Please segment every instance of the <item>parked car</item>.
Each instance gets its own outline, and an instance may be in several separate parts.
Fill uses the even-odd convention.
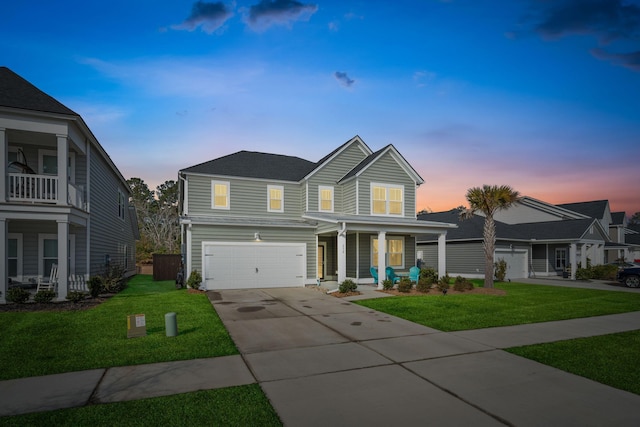
[[[640,287],[640,267],[636,266],[637,267],[632,267],[624,268],[618,271],[617,277],[618,281],[623,283],[627,286],[631,288],[636,288]]]

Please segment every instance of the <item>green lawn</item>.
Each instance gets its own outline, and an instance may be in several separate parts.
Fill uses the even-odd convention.
[[[539,362],[569,372],[624,390],[640,395],[640,369],[638,369],[638,357],[640,353],[640,330],[628,332],[535,345],[511,348],[507,351]]]
[[[107,427],[116,426],[153,426],[282,426],[281,422],[257,383],[250,385],[189,393],[157,398],[89,406],[9,417],[0,417],[0,426],[103,426]]]
[[[453,331],[533,323],[603,315],[634,311],[640,311],[640,293],[618,292],[513,283],[500,283],[495,286],[508,292],[505,296],[482,295],[478,294],[407,296],[400,296],[357,301],[358,304],[443,331]]]
[[[0,380],[98,368],[230,355],[239,353],[205,294],[190,294],[185,290],[176,290],[173,281],[154,282],[149,275],[138,275],[133,278],[125,290],[99,306],[85,311],[47,312],[0,312],[0,360],[2,364]],[[145,314],[147,336],[136,338],[127,338],[127,314]],[[169,312],[177,312],[178,337],[166,337],[164,315]]]

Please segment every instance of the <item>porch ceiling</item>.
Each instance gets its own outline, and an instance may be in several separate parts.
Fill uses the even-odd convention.
[[[347,232],[355,231],[368,232],[378,232],[382,231],[394,233],[413,234],[440,234],[450,229],[458,228],[455,224],[417,220],[412,218],[398,218],[367,216],[336,214],[330,214],[308,213],[302,218],[326,224],[331,224],[336,231],[343,231],[343,223]]]

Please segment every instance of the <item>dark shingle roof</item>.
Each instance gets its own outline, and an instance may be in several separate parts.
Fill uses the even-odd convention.
[[[181,170],[181,172],[240,177],[289,181],[297,182],[303,178],[315,168],[317,164],[297,157],[248,151],[243,151],[245,150],[186,168]]]
[[[497,239],[510,240],[552,240],[575,239],[581,238],[594,221],[591,217],[587,219],[565,220],[510,225],[495,220]],[[419,220],[443,222],[452,223],[458,225],[457,229],[447,230],[447,241],[462,240],[483,240],[484,216],[474,215],[471,219],[460,220],[458,209],[445,212],[422,214],[418,215]],[[438,238],[431,235],[418,236],[418,241],[432,241]]]
[[[624,224],[625,216],[626,216],[625,212],[613,212],[615,213],[611,213],[612,221],[611,225],[622,225]]]
[[[595,201],[563,204],[556,205],[558,206],[596,219],[600,219],[604,218],[605,210],[608,204],[608,200],[601,200]]]
[[[15,73],[7,67],[0,67],[0,106],[36,111],[77,116],[79,115],[55,99],[40,90],[23,78]]]

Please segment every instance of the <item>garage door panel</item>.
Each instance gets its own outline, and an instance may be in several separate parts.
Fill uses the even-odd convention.
[[[512,280],[522,278],[526,278],[528,274],[527,263],[527,252],[496,251],[494,257],[495,261],[502,259],[507,262],[507,269],[505,279],[509,279]]]
[[[304,272],[305,266],[304,257],[305,245],[287,245],[243,244],[207,243],[203,251],[204,255],[204,268],[205,288],[210,289],[235,289],[279,287],[304,286]]]

